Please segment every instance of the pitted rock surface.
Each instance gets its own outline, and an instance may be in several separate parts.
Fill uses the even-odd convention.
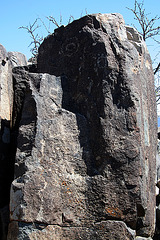
[[[12,184],[10,205],[11,211],[11,223],[9,229],[9,237],[14,231],[15,239],[25,236],[29,239],[41,238],[46,239],[76,239],[103,239],[125,239],[133,239],[137,236],[148,237],[153,236],[155,225],[154,213],[155,209],[155,177],[156,159],[155,161],[157,132],[156,125],[156,109],[154,87],[154,80],[150,56],[142,39],[134,29],[125,26],[123,18],[118,14],[97,14],[86,16],[66,26],[58,29],[51,35],[46,38],[39,49],[37,68],[38,73],[33,73],[26,68],[14,68],[13,72],[14,88],[13,127],[18,130],[16,159],[15,164],[15,179]]]

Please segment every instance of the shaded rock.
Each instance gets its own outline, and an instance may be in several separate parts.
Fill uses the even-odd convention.
[[[13,91],[12,72],[12,68],[13,66],[17,66],[21,64],[27,64],[25,56],[23,54],[14,52],[15,53],[8,53],[2,45],[0,45],[0,92],[1,90],[0,95],[1,96],[0,101],[0,117],[1,121],[0,128],[0,133],[1,137],[0,144],[0,160],[1,164],[0,175],[0,194],[4,197],[0,199],[0,208],[5,206],[9,201],[9,191],[11,182],[11,178],[13,181],[13,168],[14,160],[12,154],[11,138],[12,138],[11,134],[12,122],[13,99]],[[15,60],[15,62],[13,65],[13,55]]]
[[[13,89],[12,74],[12,70],[13,66],[17,66],[21,64],[27,64],[26,60],[23,54],[17,53],[7,53],[6,49],[0,44],[0,166],[1,164],[0,171],[0,219],[1,217],[0,224],[0,228],[2,231],[2,235],[0,230],[0,239],[5,239],[4,234],[7,230],[8,221],[9,221],[8,214],[9,216],[8,203],[9,205],[10,187],[12,180],[13,182],[14,166],[14,157],[13,150],[11,144],[12,140],[12,135],[11,131],[12,125],[12,121],[13,99]],[[18,60],[13,65],[13,57],[11,60],[11,55],[14,56],[15,61]]]
[[[138,236],[149,237],[153,235],[155,226],[154,212],[155,208],[155,181],[157,129],[156,124],[156,109],[154,87],[154,80],[150,58],[145,44],[134,29],[125,27],[123,19],[119,14],[98,14],[86,16],[64,27],[57,29],[53,35],[48,36],[41,45],[39,51],[37,68],[39,73],[33,73],[27,68],[14,68],[13,73],[14,87],[13,126],[18,133],[15,167],[15,179],[12,184],[11,192],[10,211],[11,223],[9,229],[9,240],[14,233],[14,239],[20,239],[24,237],[31,239],[39,238],[50,239],[76,239],[93,239],[134,239],[135,230]]]

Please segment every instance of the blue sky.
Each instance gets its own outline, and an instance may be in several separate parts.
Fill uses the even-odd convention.
[[[34,0],[7,0],[1,1],[0,8],[0,43],[5,47],[7,51],[16,51],[24,53],[28,59],[31,55],[29,45],[31,41],[30,37],[24,29],[17,29],[21,26],[26,26],[30,24],[28,23],[33,23],[35,19],[39,17],[47,24],[49,24],[45,17],[50,15],[54,16],[57,21],[59,21],[61,15],[63,19],[63,23],[66,24],[70,16],[73,15],[75,19],[79,18],[87,12],[88,14],[95,13],[113,13],[117,12],[122,14],[127,25],[128,24],[135,23],[133,19],[133,14],[125,8],[128,7],[132,8],[134,5],[134,0],[83,0],[79,1],[73,0]],[[160,15],[160,0],[144,0],[146,11],[151,13],[151,16]],[[155,46],[149,47],[152,56],[157,50],[155,50]],[[44,31],[40,30],[44,36],[45,35],[48,34]]]

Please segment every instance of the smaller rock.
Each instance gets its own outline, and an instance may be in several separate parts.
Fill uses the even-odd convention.
[[[11,63],[12,68],[14,67],[27,65],[27,60],[25,55],[21,53],[17,52],[8,52],[8,56]]]

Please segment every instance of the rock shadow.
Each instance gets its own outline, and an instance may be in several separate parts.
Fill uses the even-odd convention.
[[[26,168],[25,159],[21,153],[25,152],[25,156],[29,156],[31,153],[34,143],[36,132],[37,112],[36,103],[34,98],[32,94],[32,91],[29,85],[28,78],[32,78],[29,76],[28,69],[22,68],[23,67],[19,67],[14,69],[13,70],[13,87],[14,91],[13,116],[13,122],[12,133],[14,140],[15,141],[11,144],[14,146],[14,158],[16,163],[14,172],[15,178],[17,178],[25,173],[27,169]],[[34,85],[38,92],[39,90],[40,83],[39,85],[40,78],[39,80],[35,78],[33,82],[32,80],[34,79],[30,79],[33,83]],[[17,158],[16,156],[17,148],[19,151]]]
[[[76,93],[78,97],[74,97],[75,95],[75,91],[73,94],[73,90],[71,82],[67,77],[66,75],[62,75],[61,78],[61,82],[63,94],[62,99],[62,108],[74,113],[76,115],[78,130],[79,128],[79,139],[80,145],[83,150],[82,157],[86,165],[87,169],[87,175],[92,176],[99,174],[98,169],[98,163],[96,167],[96,160],[100,154],[101,155],[103,154],[102,153],[104,145],[104,141],[102,135],[102,130],[100,121],[100,113],[97,112],[101,109],[103,109],[101,106],[105,105],[104,104],[102,92],[100,95],[101,97],[100,101],[103,103],[98,108],[95,101],[94,103],[94,99],[88,99],[88,96],[84,96],[82,92]],[[104,115],[104,110],[103,112],[101,115]],[[79,98],[81,98],[80,102]]]

